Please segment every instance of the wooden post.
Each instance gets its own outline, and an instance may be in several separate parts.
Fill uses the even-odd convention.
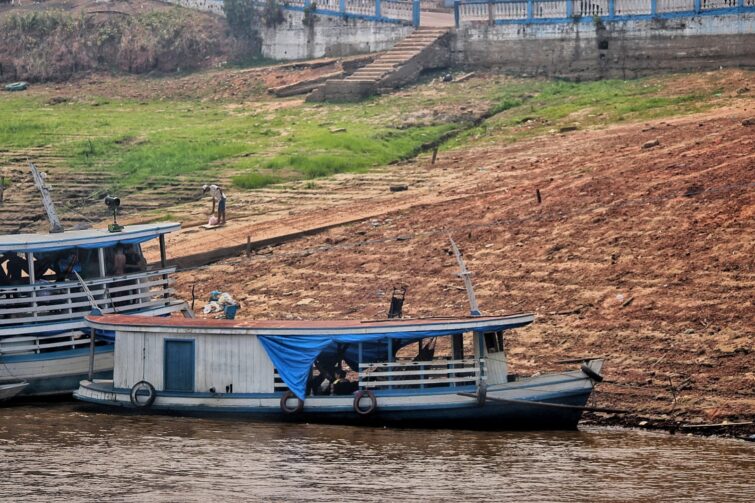
[[[536,193],[537,203],[538,205],[542,203],[542,199],[541,194],[539,189],[536,189]]]
[[[392,339],[388,338],[387,346],[388,348],[388,362],[391,363],[393,362],[393,346]],[[392,376],[388,375],[388,381],[392,383],[393,379]],[[392,371],[392,367],[387,367],[388,371]],[[388,385],[388,389],[392,389],[392,385]]]
[[[91,327],[90,332],[90,340],[89,369],[88,378],[90,382],[93,381],[94,373],[94,366],[95,344],[95,329]]]
[[[160,254],[160,258],[161,268],[164,269],[167,267],[167,259],[165,238],[165,234],[160,234],[159,239]],[[168,277],[167,274],[163,274],[162,278],[165,283],[164,283],[163,287],[166,291],[163,296],[166,300],[171,296],[167,293],[168,285],[167,281]]]
[[[106,276],[106,272],[104,254],[104,248],[99,248],[97,249],[98,253],[99,269],[100,278],[105,278]]]
[[[247,236],[246,249],[246,257],[250,257],[251,251],[251,237],[249,236]]]
[[[438,147],[434,148],[432,155],[431,164],[435,164],[438,152]]]
[[[159,239],[160,254],[161,268],[165,268],[167,266],[167,262],[166,247],[165,238],[164,234],[160,234]]]
[[[38,316],[37,303],[36,299],[37,297],[35,285],[36,280],[35,276],[34,263],[34,256],[32,252],[26,252],[27,259],[27,263],[29,282],[30,286],[32,286],[31,295],[32,301],[33,317],[35,318]]]
[[[495,25],[495,13],[494,4],[493,0],[489,0],[487,6],[488,4],[488,21],[491,26]]]

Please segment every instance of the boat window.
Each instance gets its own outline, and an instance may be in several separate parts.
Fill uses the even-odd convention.
[[[503,336],[502,332],[488,332],[484,334],[485,342],[486,349],[488,353],[502,352],[504,350],[503,343]]]

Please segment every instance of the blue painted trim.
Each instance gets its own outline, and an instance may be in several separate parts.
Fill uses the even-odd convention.
[[[346,0],[339,0],[339,11],[342,15],[343,14],[346,12]]]
[[[184,393],[190,394],[193,393],[196,387],[196,377],[195,373],[196,361],[196,343],[194,338],[164,338],[163,357],[163,383],[168,383],[168,371],[169,367],[168,362],[168,344],[177,342],[184,343],[191,343],[191,353],[192,353],[190,374],[191,378],[191,387],[192,391]]]
[[[377,18],[381,18],[382,17],[381,12],[381,0],[375,0],[375,15]]]
[[[408,20],[394,18],[390,18],[382,16],[379,17],[374,15],[357,14],[326,9],[321,9],[318,7],[315,14],[320,15],[334,17],[341,17],[345,19],[354,19],[393,24],[408,24]],[[281,7],[285,10],[300,12],[304,12],[305,7],[287,5]]]
[[[702,9],[702,0],[694,0],[694,12],[696,13],[700,13]]]
[[[456,28],[460,28],[460,9],[461,1],[459,0],[455,0],[453,5],[454,9],[454,24]]]
[[[656,16],[657,14],[657,0],[651,0],[651,16]],[[612,12],[611,15],[614,16],[616,12]],[[611,0],[613,1],[615,0]]]
[[[47,361],[71,358],[89,354],[89,347],[84,348],[70,350],[54,351],[42,353],[15,355],[8,355],[0,356],[0,363],[14,363],[32,361]],[[109,344],[95,347],[95,353],[104,353],[113,352],[115,345]]]
[[[608,16],[602,17],[601,20],[605,22],[618,22],[638,20],[667,19],[675,19],[702,16],[710,16],[745,13],[751,12],[755,14],[755,6],[751,7],[734,7],[706,10],[699,12],[691,11],[660,13],[654,15],[650,14],[644,15],[630,15]],[[593,23],[593,17],[563,17],[565,18],[502,19],[495,20],[495,25],[549,24],[561,24],[578,22],[581,23]],[[469,2],[472,3],[482,3],[480,2]]]
[[[608,18],[614,18],[615,16],[615,0],[609,0],[608,5],[609,14]],[[655,0],[651,0],[651,3],[656,1]],[[570,3],[572,2],[567,2]]]
[[[527,9],[526,14],[528,22],[533,20],[533,10],[534,12],[533,5],[533,0],[527,0]]]

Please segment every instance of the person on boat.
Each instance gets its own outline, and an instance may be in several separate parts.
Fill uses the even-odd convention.
[[[223,225],[226,221],[226,196],[223,191],[222,188],[215,184],[209,185],[205,184],[202,188],[203,195],[209,191],[212,197],[213,205],[210,215],[215,214],[216,208],[216,202],[217,204],[217,225]]]
[[[74,272],[81,273],[81,266],[78,260],[78,255],[74,252],[63,254],[59,257],[57,266],[55,270],[57,274],[56,280],[61,282],[70,279],[76,279]]]
[[[7,271],[7,276],[11,284],[16,284],[22,282],[24,272],[28,273],[28,262],[19,257],[16,252],[9,251],[4,253],[3,258],[0,262],[0,266],[5,260]]]
[[[342,369],[336,369],[336,378],[332,385],[333,395],[349,395],[355,392],[358,388],[358,384],[348,380],[346,377],[346,372]]]
[[[114,251],[113,262],[113,266],[114,276],[121,276],[125,275],[126,269],[126,265],[127,259],[122,245],[117,245]]]

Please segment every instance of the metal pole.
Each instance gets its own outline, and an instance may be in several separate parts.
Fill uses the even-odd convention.
[[[459,275],[463,280],[466,289],[470,304],[471,316],[479,316],[481,315],[472,283],[471,278],[472,273],[468,271],[457,246],[449,234],[449,237],[455,256],[460,267],[460,273]]]
[[[95,329],[91,327],[90,332],[90,345],[89,350],[90,348],[89,359],[89,368],[88,379],[91,383],[93,381],[94,373],[94,366],[95,344]]]

